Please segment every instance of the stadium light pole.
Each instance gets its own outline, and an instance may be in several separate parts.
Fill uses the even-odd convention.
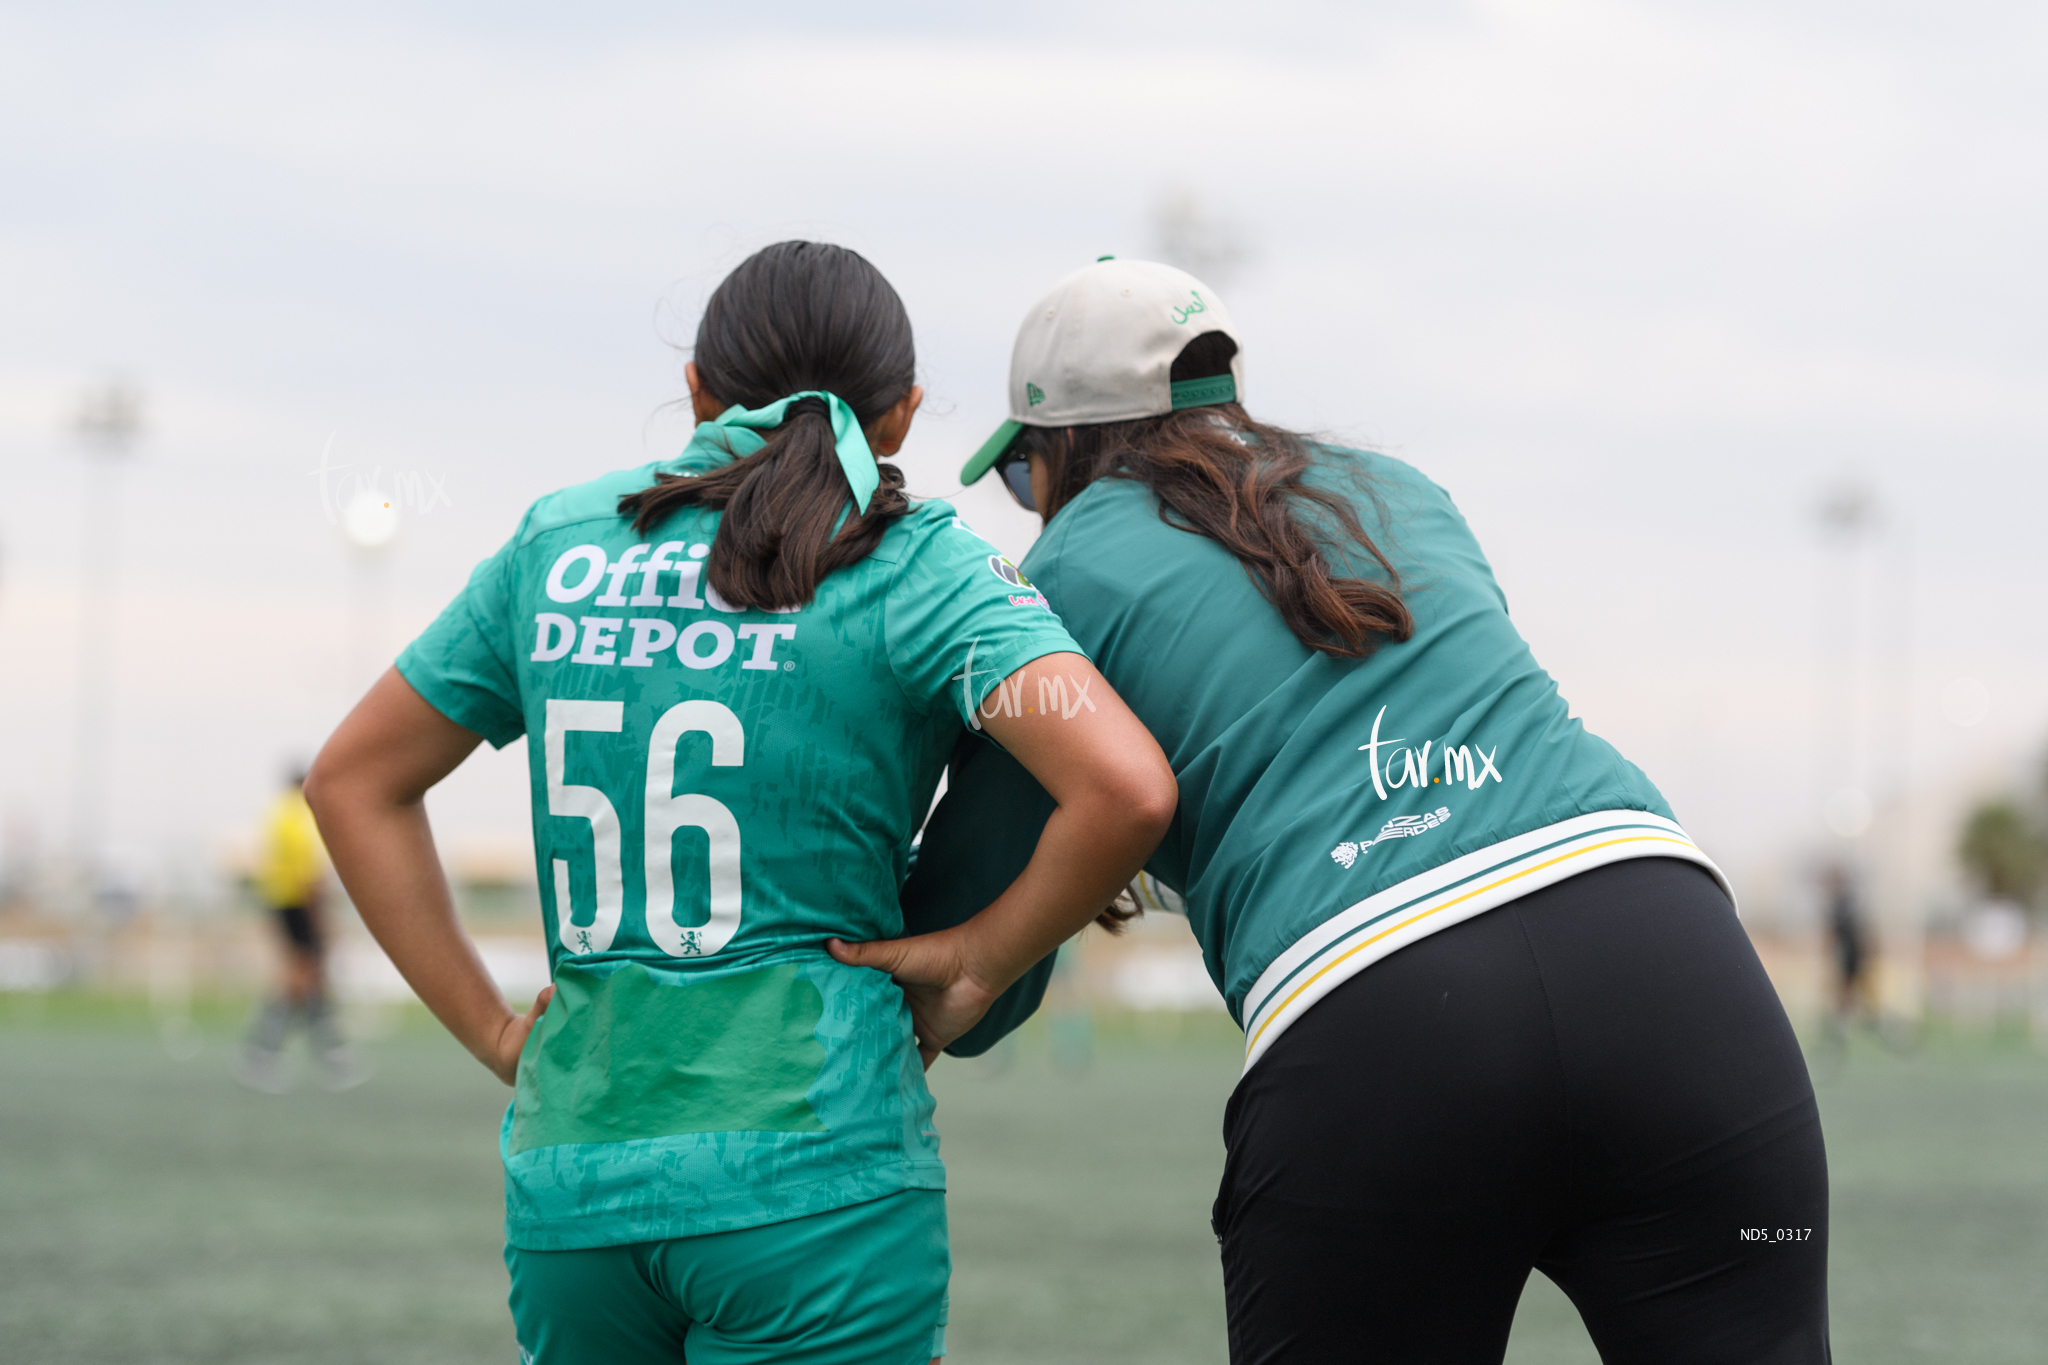
[[[124,466],[142,432],[142,392],[133,382],[116,378],[86,390],[74,415],[73,430],[87,461],[83,480],[79,630],[74,710],[74,760],[71,844],[77,872],[90,903],[99,904],[105,892],[104,847],[109,820],[109,745],[116,650],[116,559],[120,538],[119,496]]]
[[[1820,813],[1829,830],[1842,839],[1856,845],[1873,820],[1874,807],[1870,792],[1865,695],[1868,634],[1868,552],[1882,515],[1874,492],[1863,481],[1850,479],[1827,490],[1817,511],[1825,541],[1840,551],[1839,578],[1824,598],[1826,614],[1838,628],[1840,671],[1823,695],[1837,707],[1837,724],[1825,727],[1833,739],[1821,762],[1824,784]]]
[[[343,508],[341,523],[344,538],[353,550],[351,580],[351,619],[345,669],[345,688],[350,700],[375,680],[371,675],[383,636],[386,557],[400,527],[395,495],[371,486],[359,489]]]
[[[1888,1006],[1917,1017],[1922,1007],[1921,959],[1926,908],[1920,899],[1916,778],[1914,587],[1910,538],[1906,526],[1861,479],[1845,479],[1826,492],[1817,510],[1823,537],[1838,554],[1835,590],[1825,595],[1829,615],[1839,622],[1840,672],[1828,693],[1840,710],[1839,724],[1829,727],[1839,762],[1820,804],[1823,821],[1848,848],[1842,860],[1876,883],[1862,901],[1883,926],[1879,993]],[[1877,819],[1875,789],[1881,784],[1892,793],[1885,837],[1866,848],[1865,836]],[[1885,772],[1876,772],[1878,748],[1873,742],[1881,727],[1887,738]],[[1885,641],[1891,644],[1889,665],[1879,654]]]

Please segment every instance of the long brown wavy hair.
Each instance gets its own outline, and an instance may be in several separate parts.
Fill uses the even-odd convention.
[[[725,403],[756,409],[805,389],[834,393],[866,429],[911,392],[916,359],[910,323],[899,296],[874,266],[852,250],[826,244],[790,240],[763,249],[742,262],[713,292],[699,327],[693,357],[702,387]],[[656,484],[621,498],[617,509],[643,534],[686,505],[724,511],[706,562],[709,585],[736,607],[783,608],[808,604],[824,577],[867,556],[909,504],[900,467],[881,461],[879,485],[865,514],[853,510],[845,475],[838,462],[827,404],[810,397],[792,405],[757,452],[699,475],[656,474]]]
[[[1040,512],[1048,520],[1098,478],[1124,478],[1143,483],[1156,499],[1163,522],[1213,539],[1234,555],[1299,640],[1310,649],[1338,657],[1366,658],[1382,639],[1405,641],[1414,630],[1395,567],[1367,533],[1349,499],[1304,480],[1314,458],[1312,444],[1300,434],[1254,421],[1236,401],[1123,422],[1053,428],[1025,428],[1024,448],[1044,461],[1050,489]],[[1228,374],[1237,344],[1220,331],[1190,341],[1171,368],[1171,382]],[[1327,539],[1352,545],[1381,572],[1374,578],[1347,576],[1334,569],[1322,546]]]

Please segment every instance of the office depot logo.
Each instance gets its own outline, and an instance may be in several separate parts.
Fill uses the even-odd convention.
[[[776,658],[777,643],[795,640],[795,622],[730,624],[714,618],[681,623],[665,615],[576,615],[543,610],[535,615],[535,644],[528,658],[535,663],[566,662],[592,666],[650,667],[671,650],[683,666],[696,670],[716,669],[741,652],[741,669],[794,671],[794,660]],[[735,614],[748,610],[723,600],[701,577],[709,545],[674,542],[632,545],[614,562],[600,545],[580,545],[558,555],[544,583],[550,601],[568,606],[589,598],[591,607],[639,608],[643,612],[675,610]],[[625,591],[637,577],[637,589],[629,598]]]

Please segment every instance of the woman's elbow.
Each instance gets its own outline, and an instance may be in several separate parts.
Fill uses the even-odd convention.
[[[332,811],[335,801],[335,767],[327,750],[323,749],[308,768],[303,781],[302,794],[317,820],[325,820]]]
[[[1116,798],[1117,807],[1137,832],[1147,838],[1150,846],[1155,846],[1168,832],[1177,809],[1179,795],[1176,779],[1162,760],[1154,770],[1135,775],[1124,783]]]
[[[360,753],[330,738],[308,766],[301,792],[317,821],[323,824],[375,799],[378,794],[375,770],[361,760]]]

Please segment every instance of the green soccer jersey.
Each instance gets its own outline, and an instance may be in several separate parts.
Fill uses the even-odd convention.
[[[1483,553],[1447,494],[1404,462],[1365,452],[1320,448],[1311,480],[1346,497],[1399,573],[1415,632],[1361,660],[1337,658],[1302,646],[1236,559],[1217,542],[1165,522],[1150,491],[1132,479],[1102,478],[1056,514],[1022,566],[1167,754],[1181,788],[1175,823],[1147,869],[1185,898],[1189,920],[1226,1002],[1247,1032],[1247,1066],[1328,990],[1407,943],[1570,875],[1621,858],[1670,855],[1713,866],[1689,841],[1649,778],[1579,723],[1516,631]],[[1001,752],[984,745],[963,750],[905,898],[916,928],[953,919],[977,896],[1015,874],[1050,809],[1040,789]],[[1377,566],[1350,562],[1346,572],[1373,577]],[[1005,1023],[1022,1011],[1005,1001]]]
[[[607,476],[544,498],[396,666],[430,705],[498,746],[529,734],[533,831],[557,995],[526,1046],[503,1132],[509,1242],[532,1251],[593,1247],[722,1231],[803,1216],[910,1188],[944,1188],[932,1110],[901,992],[881,973],[834,963],[822,940],[896,937],[909,847],[950,752],[987,690],[1036,657],[1079,648],[1033,589],[942,502],[923,502],[891,525],[872,555],[827,577],[808,606],[783,612],[736,608],[718,598],[702,569],[721,514],[687,507],[644,536],[615,511],[619,497],[705,458],[696,444],[680,459]]]

